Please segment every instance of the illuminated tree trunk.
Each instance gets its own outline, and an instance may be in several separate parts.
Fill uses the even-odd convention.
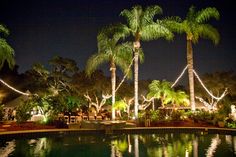
[[[193,57],[192,42],[191,37],[187,37],[187,56],[188,72],[189,86],[190,98],[190,102],[191,110],[194,111],[195,111],[195,103],[194,88],[194,82],[193,67]]]
[[[116,67],[114,62],[112,59],[111,64],[111,69],[110,67],[111,74],[111,78],[112,92],[112,120],[115,120],[115,111],[114,107],[115,101],[115,92],[116,88],[115,90],[116,86]]]
[[[138,101],[138,57],[139,53],[138,55],[138,50],[135,50],[135,54],[133,55],[135,55],[134,64],[134,115],[136,120],[138,117],[138,104],[139,106]]]
[[[139,56],[140,41],[140,37],[139,34],[136,34],[135,38],[134,47],[134,113],[135,119],[138,119],[138,105],[139,107],[138,98],[138,72]]]

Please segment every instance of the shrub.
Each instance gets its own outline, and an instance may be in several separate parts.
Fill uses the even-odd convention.
[[[153,122],[160,120],[159,117],[160,114],[158,113],[161,111],[157,110],[151,110],[149,114],[150,114],[150,120]]]
[[[236,128],[236,121],[231,121],[233,122],[227,122],[226,125],[228,128]]]
[[[170,116],[171,120],[175,121],[179,121],[183,119],[182,118],[184,114],[184,110],[174,110]]]
[[[215,117],[215,114],[216,113],[207,111],[201,110],[196,112],[192,114],[191,115],[192,119],[196,122],[203,122],[212,123]]]
[[[21,104],[17,107],[16,112],[16,119],[18,123],[22,123],[25,122],[31,118],[31,113],[30,113],[33,107],[30,103],[26,102]]]

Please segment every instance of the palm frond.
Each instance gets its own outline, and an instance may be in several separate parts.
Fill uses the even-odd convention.
[[[182,21],[180,17],[174,16],[176,17],[168,17],[164,19],[163,18],[160,22],[171,31],[174,32],[179,33],[183,33],[184,31],[184,29]]]
[[[186,18],[187,21],[194,21],[196,15],[195,6],[191,6],[188,11]]]
[[[196,15],[195,6],[191,6],[189,9],[188,14],[187,12],[186,20],[189,21],[193,21],[194,20]]]
[[[113,39],[117,42],[122,39],[123,40],[130,35],[130,31],[129,27],[125,26],[127,25],[121,24],[117,24],[116,26],[115,24],[114,34],[113,35]]]
[[[148,24],[153,22],[153,20],[154,16],[158,14],[162,14],[162,9],[161,7],[157,5],[152,5],[154,6],[148,6],[143,13],[142,19],[141,20],[143,21],[141,21],[143,26],[148,25]]]
[[[166,39],[166,40],[170,40],[173,39],[173,35],[174,36],[172,32],[160,22],[156,22],[158,23],[153,23],[142,28],[141,35],[141,39],[147,41],[160,38],[162,37]]]
[[[200,37],[201,36],[203,38],[212,40],[214,44],[218,44],[220,39],[220,35],[216,28],[215,28],[212,26],[208,24],[203,24],[199,26],[197,30],[197,31]]]
[[[6,61],[11,69],[13,68],[15,64],[14,55],[14,51],[12,47],[7,43],[5,39],[0,38],[0,70],[3,66],[5,61]]]
[[[9,30],[4,26],[0,24],[0,33],[3,33],[5,35],[9,35]]]
[[[144,53],[142,48],[139,48],[139,57],[140,63],[143,63],[145,58]]]
[[[123,10],[120,15],[126,18],[128,24],[133,34],[139,29],[140,24],[141,20],[140,22],[141,19],[140,18],[143,12],[142,7],[139,5],[134,6],[131,10],[126,10],[128,9]]]
[[[213,7],[207,7],[209,8],[202,9],[202,10],[197,12],[196,15],[196,22],[201,23],[203,23],[207,21],[211,18],[215,18],[215,19],[219,20],[220,16],[220,15],[217,9]]]
[[[85,71],[88,76],[92,76],[91,75],[96,69],[98,67],[105,62],[109,62],[109,58],[110,59],[108,55],[105,53],[97,53],[93,55],[88,59],[86,66]]]
[[[127,74],[125,73],[129,72],[128,74],[128,78],[131,78],[132,76],[132,72],[128,69],[130,64],[131,64],[133,57],[133,49],[132,51],[133,46],[131,42],[127,42],[119,45],[118,44],[115,50],[116,51],[115,60],[115,64],[117,64],[121,69],[124,74]]]

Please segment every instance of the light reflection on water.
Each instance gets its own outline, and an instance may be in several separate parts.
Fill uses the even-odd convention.
[[[236,136],[229,135],[207,134],[209,135],[189,134],[183,133],[179,134],[170,133],[166,134],[134,134],[126,135],[128,134],[116,135],[104,135],[100,134],[91,136],[92,135],[57,136],[28,139],[22,139],[0,140],[0,157],[17,156],[35,156],[39,157],[54,156],[58,157],[63,156],[71,157],[75,156],[84,157],[133,157],[194,157],[203,157],[201,156],[212,157],[223,156],[227,157],[236,156]]]

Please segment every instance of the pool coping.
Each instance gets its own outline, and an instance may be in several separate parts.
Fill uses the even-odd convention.
[[[107,131],[103,129],[47,129],[33,130],[29,130],[9,131],[0,131],[0,138],[10,136],[18,135],[22,136],[33,135],[40,135],[59,134],[74,134],[72,133],[81,134],[99,133],[106,134],[114,134],[127,133],[131,134],[134,133],[168,133],[172,132],[181,133],[199,133],[201,134],[208,133],[227,134],[236,135],[236,129],[225,128],[211,127],[133,127],[135,128],[130,128],[114,129],[109,132],[105,132]]]

